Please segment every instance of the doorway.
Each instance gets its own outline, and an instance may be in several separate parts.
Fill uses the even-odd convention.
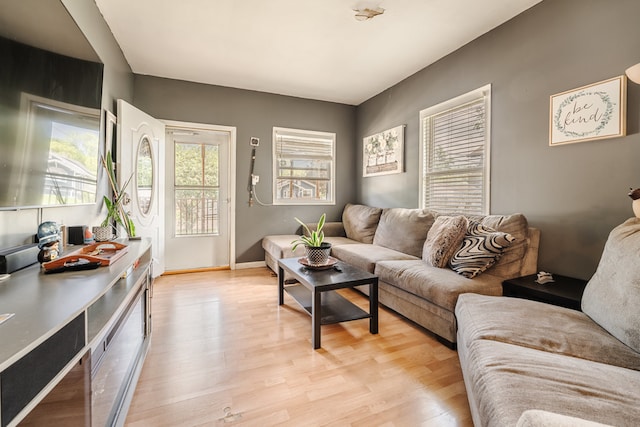
[[[232,172],[232,166],[235,162],[235,150],[236,128],[232,127],[170,121],[164,121],[166,128],[166,178],[165,231],[166,241],[165,256],[167,272],[177,272],[193,270],[235,268],[235,228],[234,224],[235,210],[235,176]]]

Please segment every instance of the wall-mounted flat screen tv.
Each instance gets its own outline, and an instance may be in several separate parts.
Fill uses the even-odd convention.
[[[0,37],[0,154],[0,210],[24,208],[92,204],[96,202],[97,178],[99,168],[101,104],[103,64],[61,55]]]

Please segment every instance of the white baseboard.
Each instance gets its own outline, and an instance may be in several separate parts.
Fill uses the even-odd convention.
[[[267,264],[263,261],[257,261],[257,262],[237,263],[235,265],[235,269],[239,270],[240,269],[258,268],[267,266],[265,265]]]

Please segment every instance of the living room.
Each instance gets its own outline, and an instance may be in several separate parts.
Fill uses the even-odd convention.
[[[638,149],[638,85],[628,82],[627,136],[598,142],[549,146],[549,96],[624,74],[625,69],[638,62],[636,28],[631,18],[637,6],[633,1],[618,1],[614,9],[595,2],[543,2],[358,106],[332,103],[132,74],[95,5],[63,2],[105,64],[103,106],[114,111],[115,99],[123,98],[154,117],[192,122],[232,125],[237,126],[237,147],[235,171],[237,182],[236,230],[235,257],[237,264],[259,262],[265,258],[260,242],[263,235],[292,233],[296,230],[295,215],[310,221],[325,211],[329,220],[339,220],[345,203],[357,202],[374,206],[418,207],[419,201],[419,110],[492,83],[492,115],[490,212],[495,213],[522,212],[542,233],[539,264],[541,269],[585,279],[593,274],[608,232],[630,214],[628,188],[636,186],[634,159]],[[268,201],[272,160],[269,145],[273,126],[331,131],[339,135],[336,158],[337,182],[335,205],[319,207],[248,207],[244,183],[249,172],[252,136],[260,137],[263,143],[257,150],[255,173],[263,177],[256,190]],[[405,124],[405,173],[363,178],[360,170],[362,137]],[[0,244],[5,247],[27,243],[38,227],[38,210],[0,211]],[[93,208],[45,208],[41,219],[52,219],[69,225],[98,223],[103,216]],[[173,102],[161,102],[169,96]]]
[[[370,206],[418,208],[420,203],[420,110],[491,83],[491,163],[490,212],[495,214],[524,213],[531,225],[541,230],[538,269],[586,280],[596,271],[609,232],[632,215],[628,189],[639,187],[635,161],[640,154],[640,86],[629,80],[627,88],[626,137],[549,146],[549,96],[625,74],[624,70],[640,61],[640,29],[635,22],[640,10],[640,4],[633,0],[607,2],[572,0],[544,1],[357,106],[135,74],[130,68],[94,2],[61,0],[104,64],[103,108],[114,111],[116,99],[122,98],[155,117],[170,120],[236,126],[238,140],[234,173],[239,184],[236,191],[234,258],[237,267],[254,267],[265,261],[260,239],[266,235],[295,233],[297,226],[294,215],[312,221],[325,211],[330,221],[339,221],[346,203],[359,203]],[[273,126],[331,131],[339,135],[336,147],[337,188],[334,206],[248,206],[244,184],[250,173],[251,137],[261,137],[254,172],[262,178],[256,189],[268,201],[272,163],[270,144]],[[50,219],[69,224],[97,224],[104,216],[95,206],[88,207],[0,211],[0,247],[29,243],[40,221]],[[405,165],[403,173],[381,177],[362,177],[362,138],[399,125],[405,125]]]

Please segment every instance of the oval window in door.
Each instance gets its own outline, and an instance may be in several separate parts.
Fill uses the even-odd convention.
[[[153,188],[154,176],[152,152],[151,142],[146,134],[141,140],[138,149],[136,165],[136,193],[138,204],[138,208],[141,214],[145,216],[150,213],[153,196]]]

